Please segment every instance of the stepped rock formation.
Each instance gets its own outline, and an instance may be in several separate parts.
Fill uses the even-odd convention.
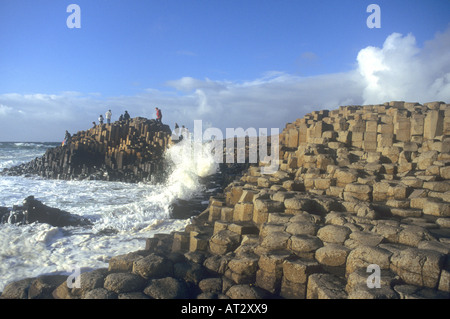
[[[62,146],[47,150],[43,156],[28,163],[4,170],[2,174],[14,175],[35,174],[45,178],[62,179],[90,179],[133,182],[149,180],[153,177],[160,178],[160,174],[164,171],[162,155],[170,143],[171,133],[170,127],[145,118],[138,117],[127,121],[119,121],[109,124],[98,125],[88,130],[79,132],[71,137],[69,142]]]
[[[68,288],[64,278],[53,276],[25,279],[6,286],[1,298],[230,298],[234,299],[267,298],[351,299],[366,298],[450,298],[450,105],[440,102],[422,104],[394,101],[382,105],[348,106],[331,111],[313,112],[287,125],[280,136],[280,169],[272,175],[261,175],[261,166],[250,166],[239,179],[227,186],[222,194],[210,198],[208,208],[187,226],[184,231],[157,235],[148,239],[145,249],[111,258],[108,269],[100,269],[82,274],[80,288]]]

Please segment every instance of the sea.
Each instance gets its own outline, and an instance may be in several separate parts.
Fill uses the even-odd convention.
[[[94,225],[87,227],[55,227],[42,223],[35,223],[22,225],[12,224],[0,224],[0,293],[9,282],[46,274],[71,274],[76,269],[81,272],[108,267],[108,262],[111,257],[127,253],[145,248],[146,239],[160,233],[169,233],[184,229],[190,222],[191,218],[181,219],[171,218],[171,204],[178,199],[188,200],[201,194],[215,191],[211,188],[207,189],[201,178],[218,173],[218,166],[210,152],[202,152],[201,156],[187,156],[192,153],[193,143],[186,141],[174,145],[165,152],[166,159],[172,164],[167,180],[160,184],[115,182],[88,180],[52,180],[34,176],[0,176],[0,206],[9,207],[21,204],[26,197],[32,195],[46,205],[60,209],[89,219]],[[36,143],[0,142],[0,170],[30,161],[43,155],[48,148],[55,147],[61,143]]]

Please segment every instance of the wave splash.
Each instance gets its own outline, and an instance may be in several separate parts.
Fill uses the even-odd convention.
[[[44,224],[30,224],[26,225],[0,224],[0,292],[8,282],[52,272],[64,272],[72,266],[88,269],[107,267],[108,260],[113,256],[123,254],[142,249],[145,244],[145,239],[153,236],[157,233],[168,233],[182,229],[189,223],[189,219],[171,219],[171,204],[178,199],[189,200],[206,190],[201,178],[217,172],[218,167],[212,155],[206,151],[200,156],[195,157],[191,156],[194,145],[187,140],[174,145],[166,151],[166,159],[171,163],[166,182],[156,185],[145,183],[132,184],[119,182],[49,180],[38,178],[12,177],[0,177],[0,187],[4,189],[0,197],[0,206],[11,206],[29,195],[30,190],[34,190],[36,198],[48,205],[79,215],[92,221],[93,227],[65,227],[59,228]]]
[[[174,145],[166,151],[165,157],[168,162],[170,171],[164,183],[153,185],[142,183],[137,184],[136,187],[141,190],[132,202],[128,202],[122,205],[117,205],[110,213],[102,215],[99,220],[95,221],[94,229],[97,231],[102,231],[106,229],[114,229],[121,232],[128,231],[137,231],[146,227],[150,224],[171,218],[171,211],[173,202],[179,199],[185,200],[189,200],[193,197],[205,191],[205,185],[202,184],[202,178],[208,176],[217,172],[218,166],[213,157],[207,150],[207,146],[202,146],[205,150],[200,157],[195,157],[189,155],[192,154],[194,145],[189,141],[183,141]]]

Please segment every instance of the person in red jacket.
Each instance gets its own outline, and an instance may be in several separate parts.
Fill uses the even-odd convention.
[[[162,123],[162,114],[161,110],[157,107],[155,108],[156,112],[156,121],[160,123]]]

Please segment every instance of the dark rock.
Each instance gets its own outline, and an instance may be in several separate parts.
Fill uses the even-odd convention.
[[[181,199],[177,199],[172,203],[170,207],[171,213],[171,218],[178,219],[185,219],[190,217],[195,216],[205,210],[208,205],[203,203],[205,200],[205,198],[198,198],[197,200],[195,199],[185,200]]]
[[[210,249],[213,254],[222,255],[232,251],[238,247],[240,242],[240,235],[229,230],[222,230],[212,235],[210,242]]]
[[[28,299],[54,299],[52,294],[54,290],[64,282],[66,281],[68,277],[63,275],[45,275],[39,277],[32,282],[29,288],[28,295]]]
[[[185,299],[189,298],[189,291],[188,287],[185,282],[179,280],[172,277],[168,277],[164,278],[151,280],[150,284],[144,289],[144,293],[152,298],[157,299]]]
[[[118,295],[118,299],[150,299],[150,297],[141,292],[132,292],[130,293],[122,293]]]
[[[8,218],[10,213],[10,209],[7,207],[0,207],[0,223],[6,223],[8,222]]]
[[[232,299],[266,299],[270,297],[270,294],[266,291],[258,287],[245,284],[241,284],[243,285],[235,285],[228,289],[226,295]]]
[[[125,293],[134,292],[138,292],[142,290],[145,286],[147,282],[144,278],[135,274],[131,273],[113,273],[106,276],[104,283],[104,288],[108,290],[112,291],[118,294]]]
[[[207,299],[209,300],[214,299],[218,299],[218,294],[210,292],[204,292],[202,293],[198,295],[197,295],[196,299]]]
[[[173,275],[173,263],[168,259],[159,255],[153,253],[145,257],[137,260],[133,262],[133,268],[132,272],[143,277],[147,279],[156,278],[160,278]]]
[[[203,264],[204,261],[207,257],[207,253],[205,252],[199,251],[195,251],[193,252],[189,252],[184,255],[186,259],[194,263],[201,264]]]
[[[190,262],[181,262],[183,263],[178,263],[174,265],[174,275],[175,277],[183,280],[189,283],[198,284],[202,279],[206,277],[206,271],[205,267],[196,263]]]
[[[137,252],[133,252],[116,256],[112,257],[109,261],[109,266],[108,271],[113,272],[131,272],[133,269],[133,263],[147,255],[147,251],[135,251]]]
[[[74,287],[70,289],[67,285],[67,282],[64,282],[54,290],[52,294],[54,299],[79,299],[85,295],[89,291],[99,288],[103,288],[105,279],[108,273],[107,269],[101,268],[89,272],[85,272],[81,274],[79,279],[80,287],[78,288]]]
[[[222,278],[208,278],[201,280],[198,285],[202,292],[207,293],[213,293],[217,294],[222,292],[223,283]]]
[[[102,288],[104,285],[105,278],[108,274],[108,270],[103,268],[104,269],[98,269],[88,272],[82,273],[80,276],[80,288],[72,288],[72,293],[76,295],[80,295],[83,294],[88,291],[91,290],[98,288]]]
[[[2,223],[25,224],[30,224],[35,222],[40,223],[46,223],[55,227],[76,226],[88,226],[92,225],[91,221],[87,219],[56,208],[54,208],[47,206],[32,196],[29,196],[23,200],[23,206],[14,206],[11,211],[0,210],[0,219]]]
[[[186,256],[183,254],[179,252],[172,252],[168,254],[167,253],[167,258],[174,264],[187,261],[186,260]]]
[[[62,284],[55,289],[52,293],[53,300],[54,299],[80,299],[80,297],[72,293],[72,289],[71,289],[67,286],[67,282],[63,282]]]
[[[155,234],[154,237],[159,241],[154,249],[155,254],[158,254],[166,256],[172,251],[173,241],[173,236],[170,234],[158,233],[160,234]]]
[[[1,298],[10,299],[28,299],[28,294],[29,288],[31,284],[35,279],[36,278],[28,278],[7,284],[4,289],[1,295]]]
[[[115,292],[107,290],[108,289],[102,288],[97,288],[88,292],[84,295],[83,299],[116,299],[119,297],[118,296]]]
[[[219,274],[223,275],[227,269],[228,263],[232,258],[233,257],[229,254],[223,256],[219,255],[214,255],[206,259],[203,264],[207,270],[213,274]]]

